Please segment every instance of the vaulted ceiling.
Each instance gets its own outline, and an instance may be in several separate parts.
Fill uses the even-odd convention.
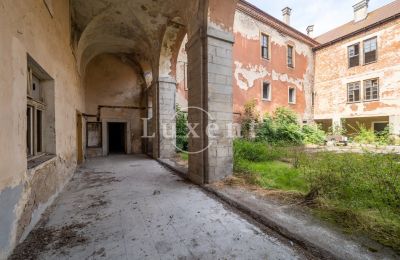
[[[173,27],[179,30],[184,30],[188,20],[196,13],[198,2],[197,0],[71,0],[72,6],[72,25],[76,47],[79,70],[83,73],[87,65],[94,57],[102,53],[122,53],[128,55],[129,59],[141,66],[145,70],[150,67],[158,66],[158,62],[165,34],[167,27]]]

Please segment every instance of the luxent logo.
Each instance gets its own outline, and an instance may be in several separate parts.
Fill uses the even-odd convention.
[[[223,122],[230,122],[217,124],[218,120],[213,117],[212,114],[199,107],[189,106],[191,107],[181,108],[181,111],[188,111],[190,119],[186,126],[188,131],[185,137],[192,138],[195,147],[191,147],[190,151],[186,151],[176,145],[176,125],[175,123],[178,116],[178,112],[175,112],[174,114],[167,123],[163,122],[160,125],[160,134],[162,138],[169,140],[178,151],[184,152],[190,154],[195,154],[203,152],[223,138],[226,139],[231,139],[240,136],[240,124],[232,123],[230,119],[220,121]],[[198,149],[194,149],[196,146],[196,139],[200,139],[202,131],[200,122],[201,118],[207,118],[207,125],[204,133],[208,139],[207,146],[203,148],[200,143]],[[148,135],[149,129],[148,122],[152,119],[142,118],[144,124],[143,129],[144,134],[141,138],[155,138],[154,130],[151,136]]]

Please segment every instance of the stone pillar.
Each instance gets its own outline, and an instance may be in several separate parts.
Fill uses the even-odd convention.
[[[155,131],[155,137],[153,141],[153,158],[172,158],[175,154],[175,135],[176,131],[175,118],[175,105],[176,85],[176,81],[171,78],[160,78],[157,83],[153,87],[153,121],[152,126]]]
[[[191,36],[187,44],[186,48],[188,55],[188,101],[189,111],[188,118],[189,122],[193,127],[198,124],[196,128],[197,137],[189,135],[189,178],[193,181],[201,184],[214,182],[232,174],[233,163],[232,158],[232,140],[231,136],[228,132],[233,120],[232,107],[232,79],[233,75],[232,60],[233,34],[231,33],[208,27],[207,32],[199,30]]]
[[[399,136],[400,134],[400,115],[391,115],[393,116],[389,116],[389,121],[391,134]]]

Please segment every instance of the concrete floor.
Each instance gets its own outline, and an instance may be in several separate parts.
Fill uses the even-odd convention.
[[[144,156],[133,156],[120,155],[90,160],[78,171],[47,213],[40,227],[60,233],[38,253],[38,259],[305,259],[307,255],[290,242],[282,239],[253,222],[204,192],[198,187],[189,183],[174,175],[154,161]]]

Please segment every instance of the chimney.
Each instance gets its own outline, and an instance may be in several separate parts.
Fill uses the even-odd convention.
[[[310,25],[306,28],[307,34],[308,36],[312,38],[313,37],[314,25]]]
[[[290,17],[292,9],[288,7],[284,7],[286,8],[282,9],[283,18],[283,22],[287,24],[288,25],[290,25]]]
[[[362,0],[353,6],[354,10],[354,22],[358,22],[363,20],[367,17],[368,13],[368,6],[369,0]]]

